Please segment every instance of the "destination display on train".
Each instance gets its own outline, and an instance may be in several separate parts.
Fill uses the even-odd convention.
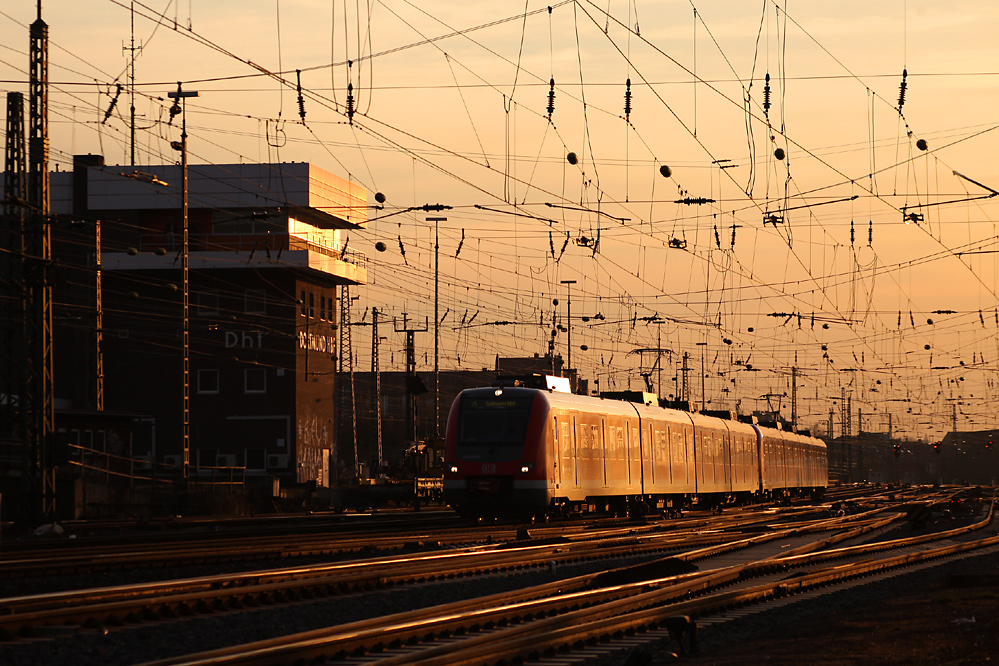
[[[463,402],[466,408],[471,409],[511,409],[524,406],[524,401],[513,398],[499,397],[488,397],[486,398],[478,398],[468,399]]]

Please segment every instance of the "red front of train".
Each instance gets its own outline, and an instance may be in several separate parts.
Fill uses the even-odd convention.
[[[529,513],[550,503],[552,491],[546,474],[544,445],[549,410],[545,392],[515,387],[506,388],[490,387],[464,390],[455,400],[450,410],[446,432],[444,490],[447,502],[461,513],[475,516]]]

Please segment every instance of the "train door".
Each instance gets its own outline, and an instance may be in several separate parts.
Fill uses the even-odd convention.
[[[551,454],[551,458],[552,472],[551,477],[557,489],[561,487],[561,472],[562,466],[560,463],[563,456],[563,450],[560,435],[560,425],[558,417],[554,415],[553,420],[553,428]]]
[[[656,484],[655,467],[653,456],[654,426],[650,421],[648,428],[648,436],[643,442],[643,478],[647,478],[652,485]],[[649,476],[645,477],[646,471],[646,469]]]
[[[593,426],[593,440],[600,439],[600,448],[596,448],[596,441],[594,441],[595,454],[597,455],[600,462],[600,467],[601,477],[604,482],[604,488],[607,488],[607,419],[600,419],[600,427]]]
[[[697,467],[699,463],[699,457],[700,453],[694,444],[693,432],[685,426],[681,426],[686,457],[686,464],[687,466],[686,475],[688,490],[696,492],[697,476]]]
[[[734,473],[732,469],[732,454],[733,438],[727,430],[722,432],[720,436],[722,448],[722,457],[723,479],[727,489],[731,489],[735,481]]]
[[[644,494],[644,471],[642,462],[641,441],[640,432],[641,434],[641,425],[640,420],[636,428],[633,424],[629,424],[629,436],[631,456],[632,460],[638,464],[637,475],[639,481],[640,491]],[[629,471],[631,463],[629,463]]]
[[[677,481],[676,456],[672,434],[672,429],[667,425],[662,436],[663,440],[663,453],[668,469],[668,479],[671,486],[675,485]]]
[[[577,489],[580,487],[579,478],[579,439],[576,435],[577,430],[576,417],[572,416],[572,428],[569,429],[572,434],[572,487]]]
[[[695,444],[697,452],[700,457],[698,465],[699,471],[698,482],[700,485],[698,487],[699,491],[705,492],[710,481],[711,470],[713,463],[713,457],[711,449],[711,439],[710,435],[706,435],[702,428],[695,429]]]
[[[625,476],[628,487],[631,487],[633,482],[632,473],[631,434],[631,422],[626,420],[622,434],[624,438],[624,446],[623,457],[625,462],[626,470]]]

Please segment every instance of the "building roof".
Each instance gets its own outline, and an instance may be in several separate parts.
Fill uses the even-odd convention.
[[[367,189],[309,163],[248,164],[188,164],[188,190],[189,208],[234,209],[285,209],[293,216],[319,228],[336,229],[359,228],[367,222]],[[96,211],[174,209],[182,206],[182,175],[180,165],[154,165],[138,167],[105,165],[87,168],[87,208]],[[53,213],[71,213],[73,200],[72,181],[68,174],[54,174],[51,185]]]

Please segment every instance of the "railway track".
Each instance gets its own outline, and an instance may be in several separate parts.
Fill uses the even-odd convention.
[[[166,581],[14,597],[0,599],[0,637],[30,636],[37,629],[56,626],[100,626],[291,601],[334,596],[359,591],[459,577],[530,568],[541,569],[588,561],[678,551],[695,547],[725,549],[723,542],[745,540],[748,528],[751,540],[778,538],[766,532],[757,535],[757,529],[775,520],[775,514],[730,516],[713,521],[713,529],[705,530],[701,519],[691,521],[691,526],[664,531],[655,524],[543,530],[532,539],[419,554],[406,554],[374,559],[301,566],[233,574],[221,574]],[[800,524],[800,510],[784,511],[784,519],[793,520],[791,530],[815,529]],[[863,515],[838,518],[833,522],[866,522]]]
[[[91,545],[82,541],[61,541],[31,550],[7,547],[0,559],[0,580],[24,578],[87,574],[99,572],[243,562],[256,562],[297,558],[338,558],[403,549],[425,549],[479,543],[484,544],[515,540],[525,527],[509,524],[470,526],[454,517],[450,520],[415,526],[390,520],[379,534],[352,531],[317,534],[267,534],[260,536],[232,535],[202,535],[192,539],[176,539],[165,542]],[[711,516],[694,514],[666,523],[613,519],[532,526],[529,531],[537,538],[579,538],[588,531],[592,538],[599,538],[606,530],[629,529],[687,530],[705,527],[716,520]],[[805,513],[813,510],[806,507],[782,510],[784,515],[799,511]]]
[[[687,626],[682,618],[700,618],[748,604],[783,598],[839,582],[930,562],[966,552],[999,546],[999,536],[968,538],[970,534],[990,524],[993,511],[976,523],[947,531],[905,539],[893,539],[874,544],[835,546],[888,526],[900,516],[860,516],[849,529],[841,529],[846,521],[813,524],[808,530],[786,530],[767,540],[759,535],[732,543],[688,550],[671,560],[701,561],[744,550],[740,563],[722,563],[705,570],[603,586],[597,577],[585,577],[516,592],[366,621],[179,658],[150,662],[158,666],[185,664],[273,664],[300,661],[394,664],[479,664],[536,658],[596,642],[612,640],[665,626],[674,631]],[[811,534],[837,527],[836,535],[817,539]]]
[[[726,557],[748,562],[767,546],[784,556],[797,553],[849,546],[851,539],[872,539],[900,524],[905,505],[915,499],[904,492],[834,505],[847,511],[839,515],[829,507],[776,507],[726,511],[722,516],[692,513],[670,521],[607,520],[535,526],[494,526],[469,529],[470,534],[493,534],[492,542],[445,549],[435,541],[435,552],[410,552],[360,560],[304,564],[271,570],[184,578],[177,580],[0,598],[0,637],[25,647],[39,641],[58,644],[94,641],[86,637],[161,633],[183,617],[185,633],[205,622],[234,622],[227,617],[245,617],[253,625],[268,614],[289,615],[281,608],[310,608],[314,602],[327,609],[344,608],[341,601],[323,604],[321,600],[362,592],[364,599],[388,598],[387,589],[400,589],[402,608],[420,608],[441,592],[445,598],[480,597],[484,590],[518,586],[514,577],[504,576],[500,585],[479,587],[482,577],[497,572],[533,572],[524,580],[553,580],[555,570],[564,579],[550,585],[471,600],[451,611],[456,618],[488,607],[537,602],[560,595],[577,594],[568,610],[603,605],[615,595],[636,596],[650,580],[663,580],[683,574],[694,577],[693,566],[727,567]],[[518,619],[486,618],[483,623],[443,630],[443,635],[468,635],[487,626],[496,632]],[[596,571],[603,561],[615,563],[653,560],[643,568],[606,572]],[[371,645],[354,647],[351,652],[368,653],[391,646],[377,641]],[[916,499],[925,504],[946,502],[947,496],[924,494]],[[432,596],[418,601],[419,589],[434,581]],[[333,610],[341,622],[350,622],[352,613]],[[567,579],[564,574],[573,570],[595,572]],[[602,600],[590,596],[601,589],[612,596]],[[384,625],[376,625],[373,636],[385,636]],[[274,663],[298,660],[292,656],[275,658]],[[451,593],[452,580],[466,580]],[[177,652],[176,646],[153,653],[166,654]],[[321,619],[297,627],[321,626]],[[414,618],[427,615],[428,610],[414,611]],[[277,635],[271,629],[255,635]],[[565,609],[538,614],[564,614]],[[424,636],[436,635],[423,628]],[[134,663],[135,658],[116,663]]]

